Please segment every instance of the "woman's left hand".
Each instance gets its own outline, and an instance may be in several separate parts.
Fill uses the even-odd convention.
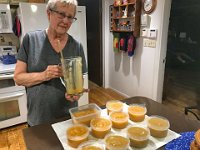
[[[89,92],[89,89],[84,89],[83,92],[79,93],[81,94],[71,95],[67,95],[69,94],[65,93],[65,98],[70,101],[72,102],[77,101],[78,101],[81,96],[82,96],[84,92]]]

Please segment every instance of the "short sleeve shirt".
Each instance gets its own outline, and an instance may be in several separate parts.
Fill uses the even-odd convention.
[[[73,103],[65,99],[65,93],[66,89],[61,82],[60,78],[56,78],[27,88],[27,96],[28,102],[27,100],[28,116],[28,122],[31,126],[54,120],[55,119],[60,118],[66,116],[69,112],[69,108],[77,106],[77,102]],[[42,72],[46,69],[48,65],[57,65],[61,63],[60,58],[60,54],[55,51],[51,45],[46,33],[44,30],[39,30],[27,33],[24,37],[22,44],[17,55],[17,59],[26,63],[27,65],[27,73],[34,72]],[[82,57],[82,69],[83,73],[87,73],[86,61],[84,55],[83,46],[70,35],[68,37],[68,41],[63,50],[62,50],[64,57],[78,56]]]

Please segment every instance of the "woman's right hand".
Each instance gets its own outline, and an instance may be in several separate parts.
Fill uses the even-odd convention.
[[[62,76],[63,74],[62,75],[62,70],[61,66],[57,65],[49,65],[43,73],[44,73],[44,80],[47,81],[48,81],[54,78],[58,78]]]

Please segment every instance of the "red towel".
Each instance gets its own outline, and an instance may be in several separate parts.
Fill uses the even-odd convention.
[[[134,51],[136,46],[136,38],[132,35],[130,35],[128,39],[127,49],[128,53],[128,57],[129,55],[130,57],[134,55]]]
[[[13,27],[13,31],[17,37],[20,37],[21,35],[21,24],[19,19],[16,15]]]

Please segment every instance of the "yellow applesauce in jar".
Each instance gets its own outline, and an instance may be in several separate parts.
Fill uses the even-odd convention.
[[[109,101],[106,103],[107,113],[108,114],[113,111],[122,111],[123,109],[123,103],[117,100],[113,100]]]
[[[68,144],[72,147],[77,148],[79,145],[80,144],[83,142],[84,142],[88,140],[89,130],[86,126],[82,125],[75,125],[73,126],[68,128],[66,132],[68,141]]]
[[[105,141],[106,145],[106,149],[110,150],[114,149],[127,150],[127,149],[129,145],[129,139],[126,138],[122,136],[118,135],[111,135],[107,137],[106,137]]]
[[[147,111],[145,106],[139,105],[132,105],[128,107],[128,112],[130,120],[134,121],[135,122],[141,122],[145,119],[145,115]]]
[[[128,119],[129,117],[127,116],[129,115],[124,112],[111,112],[113,113],[109,113],[111,114],[109,115],[112,122],[112,127],[117,129],[121,129],[125,128],[128,124]]]
[[[142,127],[130,127],[129,129],[128,127],[127,134],[130,140],[130,145],[133,147],[138,148],[142,148],[147,146],[149,138],[149,130]]]
[[[96,109],[92,108],[87,108],[87,109],[76,111],[78,112],[73,112],[73,117],[74,115],[73,122],[75,123],[88,125],[87,126],[91,125],[90,124],[90,122],[92,118],[99,117],[100,115]],[[84,117],[85,116],[87,117]],[[84,118],[81,118],[82,117]]]
[[[93,136],[97,138],[104,138],[106,134],[110,132],[112,126],[112,122],[108,119],[104,118],[95,118],[91,120],[90,124],[92,131],[91,131]]]
[[[154,117],[150,117],[150,119],[148,121],[148,127],[150,130],[150,134],[155,137],[162,138],[166,137],[168,132],[169,127],[170,125],[169,126],[169,121],[163,117],[155,116]]]

